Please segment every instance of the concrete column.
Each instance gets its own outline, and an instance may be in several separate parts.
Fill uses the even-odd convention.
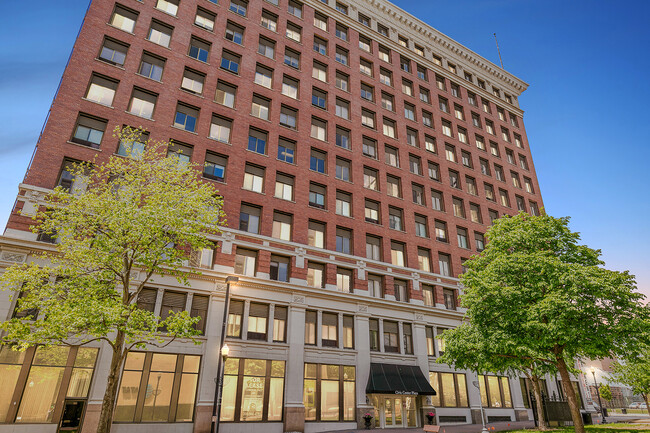
[[[437,326],[433,325],[432,328],[433,337],[434,341],[434,353],[436,358],[440,357],[439,353],[438,340],[436,339],[437,333]]]
[[[160,288],[157,290],[157,294],[156,301],[154,309],[154,313],[156,316],[160,316],[161,312],[164,289]]]
[[[284,432],[304,432],[304,415],[303,392],[304,362],[304,351],[305,307],[301,305],[291,305],[289,308],[287,338],[289,345],[289,351],[286,365],[285,376],[285,405]]]
[[[338,347],[339,349],[343,349],[344,345],[343,344],[343,334],[344,336],[343,329],[343,314],[338,314],[337,336],[338,342]]]
[[[399,320],[398,325],[398,339],[399,353],[404,354],[405,352],[404,342],[403,335],[403,322]]]
[[[366,389],[370,372],[371,354],[369,350],[370,339],[369,336],[369,315],[366,313],[360,313],[355,316],[354,336],[355,340],[355,348],[357,351],[357,358],[356,381],[355,387],[356,391],[357,411],[357,420],[359,420],[359,428],[361,428],[364,422],[362,418],[363,414],[372,411],[372,405],[367,402]]]
[[[383,336],[384,334],[383,323],[383,319],[379,317],[378,330],[379,328],[378,334],[379,332],[379,346],[380,352],[384,352],[385,351],[384,344],[384,340]]]
[[[250,300],[246,300],[244,306],[241,328],[241,337],[242,341],[246,341],[247,339],[248,325],[248,321],[250,310]]]
[[[414,354],[417,358],[417,363],[426,377],[428,377],[429,365],[428,355],[427,351],[426,336],[425,325],[421,323],[414,323],[412,326],[412,334]]]
[[[322,310],[318,310],[317,312],[316,333],[316,346],[320,348],[322,345]]]

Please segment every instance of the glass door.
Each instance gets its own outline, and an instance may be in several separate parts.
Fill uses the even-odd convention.
[[[77,400],[65,399],[61,421],[59,427],[58,432],[63,433],[77,433],[81,431],[81,427],[86,401],[84,400]]]
[[[377,400],[373,400],[373,404],[379,403],[380,424],[381,428],[392,428],[418,427],[416,403],[416,397],[400,397],[386,396]]]

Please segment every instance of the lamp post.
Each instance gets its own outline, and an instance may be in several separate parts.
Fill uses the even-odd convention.
[[[231,283],[235,283],[239,281],[239,277],[230,276],[226,278],[226,291],[224,304],[223,319],[220,340],[220,357],[218,358],[217,373],[215,392],[215,396],[213,406],[212,426],[211,431],[214,433],[219,433],[219,425],[222,401],[222,394],[224,373],[223,371],[229,352],[229,348],[225,343],[225,339],[227,324]]]
[[[482,427],[481,433],[488,433],[488,431],[485,424],[485,419],[484,410],[482,405],[482,401],[479,397],[481,416],[483,429]],[[480,398],[480,385],[478,381],[472,381],[472,383],[479,391],[479,396]]]
[[[596,368],[591,366],[590,370],[593,376],[596,389],[602,418],[601,420],[603,425],[606,421],[604,408],[602,404],[598,385],[595,374]]]

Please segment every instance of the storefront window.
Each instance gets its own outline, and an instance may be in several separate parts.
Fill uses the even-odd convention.
[[[253,359],[230,358],[226,361],[224,373],[224,382],[222,400],[221,421],[238,421],[247,422],[282,421],[285,362]]]
[[[10,407],[14,390],[16,386],[25,356],[25,352],[20,352],[14,351],[5,345],[0,348],[0,422],[7,422],[7,417]]]
[[[347,366],[316,364],[305,364],[303,401],[305,405],[305,421],[355,421],[355,367]]]
[[[431,385],[438,394],[431,397],[433,406],[446,407],[469,407],[466,380],[465,374],[459,373],[451,373],[429,372],[429,379]]]
[[[201,356],[157,353],[131,352],[127,355],[122,375],[114,417],[114,421],[119,422],[191,422],[193,417],[200,361]]]
[[[484,376],[478,375],[482,403],[485,407],[500,408],[512,408],[512,403],[508,377],[504,377],[488,375]]]

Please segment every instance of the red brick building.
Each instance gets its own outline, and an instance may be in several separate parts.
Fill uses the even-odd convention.
[[[485,232],[493,219],[522,210],[536,215],[543,206],[518,97],[527,84],[386,1],[208,0],[96,0],[91,3],[2,240],[0,251],[27,255],[45,242],[28,230],[32,214],[46,192],[59,184],[76,187],[65,173],[69,161],[103,161],[123,151],[111,131],[122,126],[143,127],[151,140],[172,141],[171,151],[179,152],[203,169],[203,178],[223,195],[229,224],[220,238],[218,252],[205,251],[197,263],[205,276],[184,298],[187,305],[206,296],[206,343],[198,349],[175,348],[178,357],[201,356],[198,380],[184,431],[209,429],[223,295],[219,288],[227,274],[240,274],[243,289],[231,307],[243,325],[238,335],[227,335],[237,359],[281,362],[286,372],[277,409],[267,392],[258,402],[268,408],[257,416],[244,408],[247,384],[239,380],[232,390],[232,411],[223,419],[230,431],[248,431],[246,421],[267,422],[274,431],[321,431],[362,425],[361,413],[374,410],[377,427],[423,425],[423,413],[438,406],[438,423],[477,422],[481,396],[470,384],[477,376],[434,363],[440,349],[434,335],[459,323],[463,312],[457,301],[463,261],[483,248]],[[366,388],[372,365],[417,364],[438,391],[438,397],[389,397]],[[516,380],[481,375],[489,416],[514,420],[528,417]],[[316,365],[341,366],[340,393],[325,394],[322,376],[309,377],[307,371]],[[84,398],[84,432],[95,423],[103,388],[96,379]],[[134,416],[126,415],[116,432],[135,424],[162,420],[146,418],[147,395],[133,395]],[[52,417],[34,415],[33,422],[57,423],[66,402],[55,398]],[[263,318],[269,334],[247,331],[251,317]],[[169,288],[163,285],[152,294],[158,312]],[[20,408],[7,412],[5,423],[20,423]],[[141,393],[153,371],[143,367]],[[288,331],[280,338],[274,330],[279,320]],[[342,377],[346,366],[352,369],[353,380]],[[175,408],[181,404],[176,395],[167,403]],[[120,388],[124,404],[126,386]]]

